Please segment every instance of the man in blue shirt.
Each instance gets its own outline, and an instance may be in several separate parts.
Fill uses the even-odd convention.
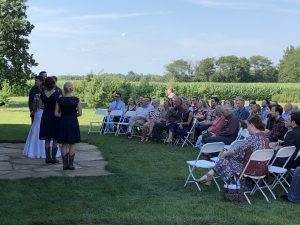
[[[247,120],[247,118],[248,118],[250,114],[248,110],[244,107],[245,101],[245,100],[241,98],[236,101],[237,110],[236,108],[235,112],[235,116],[240,120]]]
[[[108,112],[110,112],[114,110],[120,110],[124,111],[125,105],[125,104],[121,99],[121,93],[117,92],[116,92],[114,96],[115,100],[109,104],[109,107]],[[109,119],[111,122],[111,119],[114,123],[114,124],[119,122],[121,117],[122,116],[116,116],[112,117],[112,115]],[[113,127],[113,123],[108,125],[110,129],[115,129],[115,127]]]

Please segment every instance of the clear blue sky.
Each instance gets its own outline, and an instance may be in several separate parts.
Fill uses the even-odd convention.
[[[165,65],[176,59],[184,59],[194,63],[206,57],[216,57],[228,55],[233,55],[249,57],[255,55],[262,55],[267,57],[277,64],[282,56],[284,49],[290,45],[299,46],[300,38],[300,0],[53,0],[49,1],[33,0],[28,0],[28,18],[35,27],[29,38],[31,42],[30,51],[39,64],[33,71],[47,70],[49,75],[74,74],[84,75],[90,72],[125,73],[131,70],[137,73],[163,74]]]

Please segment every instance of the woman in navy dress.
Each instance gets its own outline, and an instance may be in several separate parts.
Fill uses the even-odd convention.
[[[41,120],[39,136],[40,140],[45,140],[45,148],[46,158],[45,163],[57,163],[59,162],[56,158],[58,148],[57,143],[58,133],[57,135],[58,129],[58,118],[54,114],[55,106],[56,102],[60,95],[60,93],[55,90],[56,84],[54,79],[50,77],[46,77],[44,84],[45,90],[41,93],[40,97],[39,106],[44,108],[43,114]],[[50,158],[50,144],[51,140],[53,141],[52,146],[52,153]]]
[[[66,82],[64,85],[64,95],[58,99],[56,104],[55,111],[55,116],[60,117],[59,128],[58,143],[62,144],[61,145],[61,149],[63,161],[63,169],[66,170],[66,169],[75,170],[73,165],[75,154],[75,144],[80,142],[80,132],[79,125],[77,117],[82,115],[82,110],[81,106],[80,99],[72,95],[74,88],[71,82]]]

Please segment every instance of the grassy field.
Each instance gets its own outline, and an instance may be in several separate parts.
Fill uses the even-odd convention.
[[[222,192],[218,192],[215,187],[204,187],[202,192],[198,192],[193,184],[184,189],[183,185],[188,171],[185,161],[196,157],[197,153],[193,148],[184,148],[146,143],[142,143],[136,139],[129,140],[123,136],[122,137],[91,135],[87,135],[88,121],[93,113],[93,109],[83,109],[84,116],[80,118],[82,141],[97,145],[108,162],[107,169],[113,174],[105,177],[71,177],[31,178],[16,180],[0,180],[1,191],[0,196],[0,224],[7,225],[30,224],[71,224],[141,224],[145,225],[170,224],[209,224],[213,225],[247,224],[251,225],[262,224],[281,224],[294,225],[299,224],[300,205],[291,204],[278,200],[273,200],[269,203],[265,202],[259,193],[251,198],[253,205],[239,204],[224,202]],[[0,108],[0,141],[24,142],[29,128],[30,119],[28,115],[28,110],[25,98],[14,98],[9,108]],[[200,170],[199,174],[205,172]]]

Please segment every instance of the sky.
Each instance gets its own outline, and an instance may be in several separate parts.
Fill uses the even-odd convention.
[[[207,57],[217,57],[231,55],[235,55],[239,57],[250,57],[254,55],[261,55],[267,57],[276,65],[282,57],[284,49],[291,45],[300,46],[300,0],[50,0],[28,0],[26,4],[28,19],[35,27],[29,37],[31,43],[29,51],[40,65],[32,69],[36,73],[45,69],[49,75],[64,75],[68,74],[85,75],[89,73],[119,73],[126,74],[130,71],[146,74],[164,74],[166,65],[177,59],[184,59],[194,64]]]

